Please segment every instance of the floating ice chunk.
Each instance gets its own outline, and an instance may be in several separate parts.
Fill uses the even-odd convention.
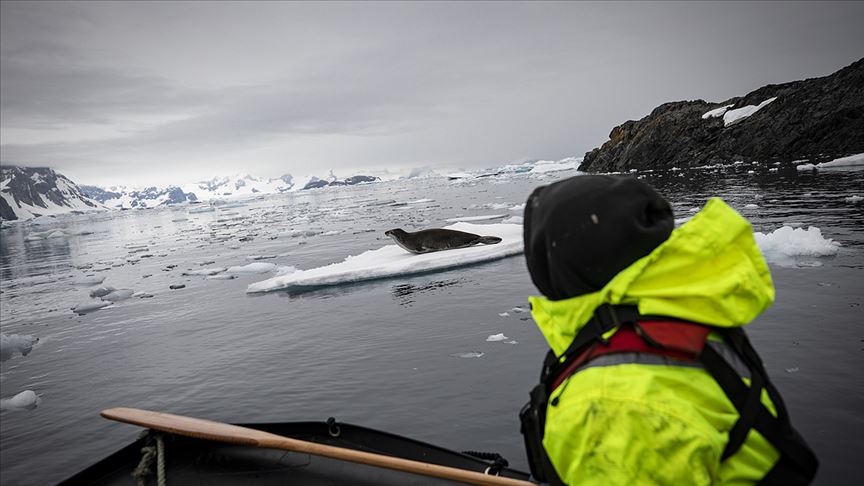
[[[99,298],[109,294],[117,289],[111,286],[100,286],[90,291],[89,296],[92,298]]]
[[[521,313],[528,312],[525,308],[519,307],[518,306],[511,309],[511,312],[517,313]]]
[[[357,255],[348,257],[342,262],[307,270],[299,270],[290,274],[275,277],[249,285],[247,293],[263,292],[281,289],[290,289],[299,290],[325,286],[336,285],[436,271],[494,260],[519,254],[523,251],[522,236],[522,229],[521,225],[503,224],[480,225],[465,223],[458,223],[445,228],[478,234],[502,237],[502,242],[492,245],[478,245],[462,249],[416,254],[406,252],[396,245],[389,245]]]
[[[255,262],[257,263],[252,263],[242,266],[233,266],[228,268],[227,271],[229,273],[264,273],[272,271],[276,268],[276,265],[272,263],[262,262]]]
[[[511,340],[507,341],[503,341],[504,344],[507,344],[514,345],[518,344],[518,341],[514,340]]]
[[[500,210],[507,209],[509,208],[509,204],[505,203],[490,203],[483,205],[483,207],[488,209],[495,210]]]
[[[487,343],[488,342],[498,342],[508,340],[509,338],[502,333],[491,335],[486,338]]]
[[[27,356],[39,339],[31,335],[22,335],[14,334],[8,335],[0,333],[0,362],[5,361],[11,358],[17,353],[23,356]]]
[[[523,224],[524,220],[525,219],[521,216],[513,216],[504,219],[500,222],[503,224]]]
[[[99,301],[91,301],[89,302],[81,303],[72,308],[72,311],[77,314],[81,315],[89,313],[111,305],[111,302]]]
[[[115,302],[128,299],[133,296],[134,292],[132,289],[117,289],[101,297],[103,301]]]
[[[834,255],[839,252],[840,244],[832,240],[823,237],[820,228],[811,226],[806,230],[799,228],[793,228],[786,225],[768,234],[754,232],[754,239],[767,259],[779,262],[788,257],[805,256],[825,256]]]
[[[746,209],[757,209],[760,207],[756,204],[747,204],[743,207]]]
[[[723,116],[730,107],[734,106],[734,104],[730,104],[708,111],[702,115],[702,119],[706,119],[718,117]]]
[[[733,110],[726,111],[723,117],[724,123],[724,127],[727,127],[739,122],[744,119],[751,116],[778,98],[773,97],[764,101],[758,105],[748,105],[744,107]]]
[[[408,204],[416,204],[433,202],[436,200],[432,199],[424,198],[426,199],[420,199],[408,202],[410,203]]]
[[[452,357],[467,359],[474,358],[479,358],[485,355],[486,354],[482,352],[470,351],[472,352],[454,353],[449,355]]]
[[[195,208],[189,209],[188,212],[190,214],[194,214],[210,212],[214,212],[215,208],[211,206],[207,207],[205,207]]]
[[[556,162],[554,161],[538,161],[534,167],[528,172],[531,174],[542,174],[552,172],[569,170],[573,170],[578,168],[583,159],[579,158],[569,157]]]
[[[338,235],[342,233],[342,231],[334,230],[330,231],[328,231],[321,233],[321,236],[333,236]]]
[[[275,272],[277,276],[282,276],[292,274],[297,271],[297,268],[293,266],[288,265],[286,266],[280,266],[276,268]]]
[[[181,273],[182,276],[210,276],[225,272],[229,269],[222,267],[212,267],[203,269],[186,271]]]
[[[94,275],[92,276],[85,276],[74,279],[72,283],[75,285],[89,286],[94,285],[99,285],[105,280],[106,276],[98,276]]]
[[[143,298],[150,298],[154,297],[153,295],[143,291],[138,291],[133,294],[132,297]]]
[[[864,153],[860,153],[862,154],[857,154],[846,157],[835,159],[831,161],[822,163],[816,165],[816,168],[822,169],[822,168],[845,167],[860,166],[864,166]]]
[[[802,172],[805,171],[812,171],[817,169],[816,165],[809,163],[805,164],[797,165],[796,168],[797,170]]]
[[[497,314],[501,317],[509,317],[510,314],[508,312],[504,312],[503,313],[499,313]]]
[[[477,221],[492,220],[506,217],[508,215],[502,214],[492,214],[494,215],[470,216],[458,217],[454,218],[450,218],[445,220],[447,222],[466,222]]]
[[[864,197],[863,197],[856,195],[852,195],[854,196],[847,197],[843,200],[848,203],[856,204],[864,200]]]
[[[525,208],[525,203],[521,203],[523,204],[516,205],[509,208],[510,211],[523,211]]]
[[[29,410],[35,409],[41,401],[40,397],[32,390],[25,390],[9,398],[0,399],[0,410],[20,410],[24,409]]]

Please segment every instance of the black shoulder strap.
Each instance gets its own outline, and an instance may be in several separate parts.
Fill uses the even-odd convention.
[[[740,376],[710,344],[706,344],[700,356],[700,360],[706,369],[718,383],[739,413],[739,418],[729,433],[729,440],[722,456],[723,460],[733,455],[745,441],[750,429],[756,429],[780,452],[781,458],[763,479],[760,484],[806,484],[814,479],[818,466],[818,459],[803,439],[791,425],[787,411],[779,393],[770,381],[762,363],[742,329],[735,328],[721,331],[721,335],[742,359],[750,371],[751,383],[748,387]],[[776,418],[761,402],[761,395],[763,387],[767,391],[777,412]]]

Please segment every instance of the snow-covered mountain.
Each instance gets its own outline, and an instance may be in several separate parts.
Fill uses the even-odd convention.
[[[71,180],[49,168],[21,167],[3,164],[0,168],[0,220],[24,220],[40,216],[61,214],[76,211],[105,210],[104,206],[83,194],[80,188]]]
[[[80,185],[81,191],[87,196],[103,204],[109,208],[116,209],[151,208],[161,206],[197,201],[196,194],[186,193],[177,186],[169,186],[165,188],[151,187],[140,189],[132,189],[122,186],[103,188],[94,186]]]
[[[232,198],[241,198],[267,194],[274,194],[288,192],[295,189],[294,179],[289,173],[278,178],[258,178],[244,173],[231,176],[218,176],[190,184],[185,184],[180,188],[187,194],[194,194],[198,200],[205,201],[213,199]]]

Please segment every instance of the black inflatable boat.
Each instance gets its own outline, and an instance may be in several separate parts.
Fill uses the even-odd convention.
[[[402,485],[455,484],[451,481],[303,453],[231,444],[147,430],[139,439],[61,483],[65,485],[111,485],[158,484],[157,433],[162,444],[163,479],[167,485],[334,485],[347,484],[370,485]],[[397,435],[344,423],[337,423],[332,419],[327,422],[244,424],[245,427],[305,441],[372,453],[515,479],[528,480],[528,473],[508,468],[506,460],[495,454],[453,451]]]

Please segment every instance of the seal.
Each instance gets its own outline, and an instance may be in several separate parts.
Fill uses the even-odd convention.
[[[386,231],[385,235],[390,237],[402,248],[412,253],[419,254],[445,250],[464,248],[479,244],[496,244],[502,241],[501,237],[489,236],[480,236],[475,234],[453,230],[443,229],[431,229],[414,232],[407,232],[398,228]]]

